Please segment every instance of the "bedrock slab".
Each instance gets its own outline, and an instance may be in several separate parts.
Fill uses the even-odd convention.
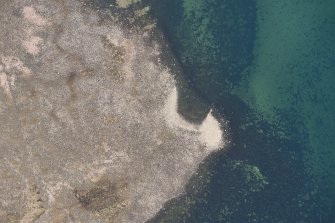
[[[165,202],[183,192],[183,188],[202,160],[210,153],[223,146],[223,135],[220,124],[210,112],[201,125],[190,124],[177,114],[177,95],[174,78],[168,68],[160,64],[160,47],[158,43],[146,41],[143,33],[121,26],[116,18],[109,13],[89,7],[83,2],[75,0],[0,0],[0,141],[0,222],[84,222],[144,222],[158,212]]]

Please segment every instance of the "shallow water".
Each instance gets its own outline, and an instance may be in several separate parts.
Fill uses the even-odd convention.
[[[191,180],[186,194],[170,202],[152,222],[333,222],[335,218],[335,157],[334,140],[335,122],[333,116],[335,109],[334,85],[335,81],[335,43],[333,39],[335,32],[335,1],[272,1],[267,0],[253,1],[241,0],[193,1],[192,0],[151,1],[153,14],[158,18],[159,25],[163,29],[191,87],[198,95],[207,101],[208,106],[214,107],[218,116],[224,116],[230,123],[231,145],[228,152],[214,154],[200,167],[197,175]]]

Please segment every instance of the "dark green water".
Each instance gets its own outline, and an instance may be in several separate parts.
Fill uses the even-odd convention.
[[[188,185],[186,194],[169,202],[166,206],[151,222],[236,222],[293,223],[297,222],[326,223],[335,222],[335,52],[335,0],[281,0],[150,0],[151,8],[166,36],[182,68],[191,88],[210,106],[215,108],[217,116],[222,117],[229,121],[231,143],[226,151],[213,154],[199,169]]]

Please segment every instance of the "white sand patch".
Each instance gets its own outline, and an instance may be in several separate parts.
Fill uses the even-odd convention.
[[[114,32],[111,33],[107,35],[107,40],[112,44],[115,46],[121,46],[122,42],[123,42],[125,37],[124,36],[120,29],[115,29]]]
[[[0,74],[0,87],[2,88],[7,99],[7,102],[10,104],[12,104],[13,100],[13,97],[10,90],[10,87],[6,73],[2,72]]]
[[[216,149],[217,149],[223,146],[223,142],[222,135],[223,135],[220,124],[217,120],[213,117],[212,110],[211,110],[202,124],[200,125],[199,130],[201,134],[200,137],[201,142],[205,144],[207,148],[211,150]]]
[[[17,76],[13,75],[9,77],[10,81],[10,85],[12,88],[15,87],[16,77]]]
[[[24,77],[28,77],[28,76],[32,75],[32,73],[30,69],[24,65],[24,64],[18,57],[10,56],[2,56],[1,58],[2,64],[3,62],[4,68],[8,71],[12,70],[10,69],[15,69],[20,72],[21,72]]]
[[[219,122],[214,118],[212,114],[212,109],[208,114],[206,118],[201,125],[196,125],[188,122],[180,116],[177,111],[177,107],[178,97],[177,90],[178,89],[174,88],[171,93],[167,100],[165,108],[166,118],[167,122],[172,126],[194,132],[198,132],[200,135],[199,139],[208,149],[213,150],[217,149],[223,146],[222,131]]]
[[[27,6],[23,8],[23,15],[26,20],[32,24],[39,26],[45,26],[49,25],[48,21],[40,15],[38,14],[34,8],[30,6]]]
[[[39,54],[40,50],[39,43],[40,45],[43,41],[43,39],[37,36],[32,36],[27,40],[23,41],[22,45],[23,47],[27,52],[28,53],[32,55],[36,55]]]

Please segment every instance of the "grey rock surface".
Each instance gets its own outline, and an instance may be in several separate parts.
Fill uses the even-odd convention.
[[[113,16],[105,19],[98,10],[89,7],[79,0],[0,0],[0,179],[0,222],[84,222],[144,222],[155,214],[165,202],[183,192],[183,188],[199,164],[208,154],[222,146],[222,134],[219,123],[210,113],[201,125],[193,125],[183,120],[176,112],[177,96],[174,79],[169,70],[159,63],[160,49],[158,43],[147,43],[143,34],[121,27]]]

